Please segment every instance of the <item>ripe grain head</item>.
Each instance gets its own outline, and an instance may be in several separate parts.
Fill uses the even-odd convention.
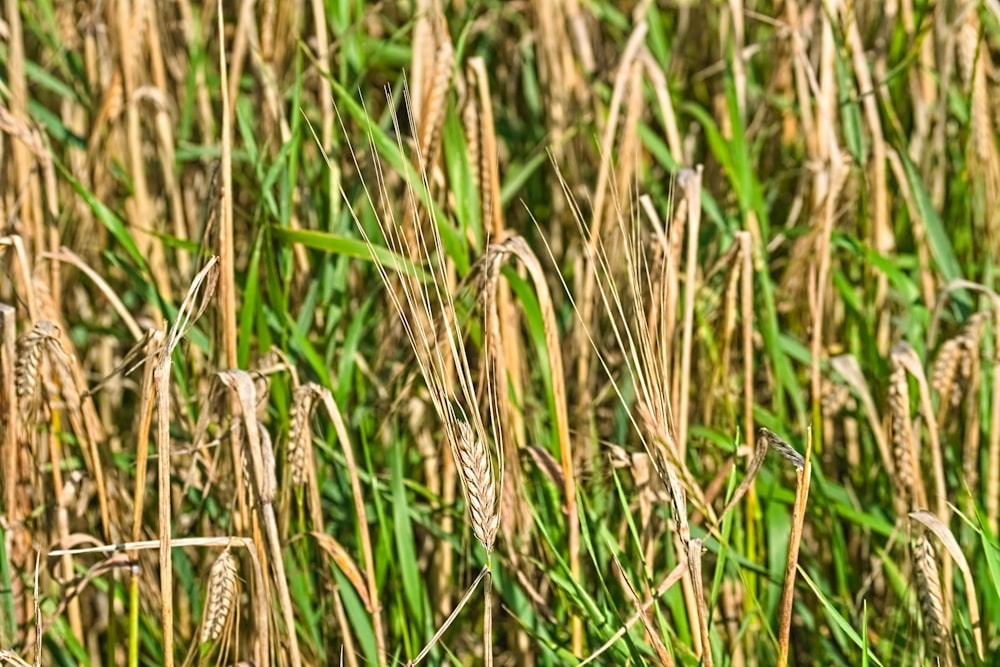
[[[488,553],[492,551],[494,546],[500,518],[498,502],[497,486],[491,457],[482,439],[476,436],[472,428],[464,421],[456,419],[452,425],[456,432],[455,443],[459,472],[466,492],[474,534]]]
[[[318,388],[314,383],[308,383],[298,387],[294,390],[290,415],[290,426],[288,444],[287,460],[290,470],[291,483],[297,487],[301,486],[306,482],[308,475],[306,464],[308,454],[312,441],[312,431],[310,421],[319,397]]]
[[[31,330],[22,337],[18,344],[17,358],[15,364],[15,374],[17,395],[21,401],[22,412],[28,407],[36,394],[43,354],[52,340],[57,340],[59,329],[53,322],[43,320],[36,323]]]
[[[925,507],[926,503],[922,492],[923,486],[916,455],[916,446],[911,421],[909,384],[905,367],[897,354],[893,354],[891,361],[892,369],[889,380],[888,405],[890,416],[890,430],[896,476],[896,492],[907,500],[906,506]]]
[[[237,562],[230,549],[226,548],[217,558],[210,569],[206,597],[205,609],[202,620],[200,639],[202,643],[215,641],[219,639],[227,625],[235,605],[237,590]]]
[[[948,630],[945,620],[944,598],[935,551],[925,531],[921,531],[912,545],[912,556],[917,594],[924,623],[924,630],[929,641],[939,649],[948,635]]]

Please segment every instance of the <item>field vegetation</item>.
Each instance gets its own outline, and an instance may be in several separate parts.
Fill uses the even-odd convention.
[[[4,0],[0,49],[0,665],[640,665],[991,665],[1000,647],[1000,296],[995,292],[1000,248],[1000,5],[994,0],[815,1],[390,0],[113,0]]]

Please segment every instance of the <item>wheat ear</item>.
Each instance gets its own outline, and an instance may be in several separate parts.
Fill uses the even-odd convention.
[[[453,427],[455,431],[455,451],[459,466],[459,471],[467,497],[474,534],[489,555],[493,549],[499,524],[496,482],[491,458],[483,440],[476,436],[472,428],[465,422],[456,418]]]
[[[925,532],[922,531],[913,544],[912,553],[918,597],[926,635],[935,647],[940,648],[947,635],[943,594],[935,551]]]
[[[289,465],[291,481],[294,486],[300,487],[308,480],[308,471],[306,466],[308,450],[312,441],[311,417],[319,398],[318,388],[315,384],[307,383],[294,389],[290,418],[287,459]]]
[[[59,328],[53,323],[45,319],[36,323],[31,330],[24,335],[18,343],[18,351],[15,366],[15,377],[17,396],[22,402],[21,408],[23,413],[29,405],[36,392],[40,371],[42,356],[49,340],[57,338],[59,334]]]
[[[204,643],[218,640],[226,626],[235,605],[237,589],[237,579],[236,560],[228,547],[217,558],[210,569],[205,607],[200,634],[200,641]]]

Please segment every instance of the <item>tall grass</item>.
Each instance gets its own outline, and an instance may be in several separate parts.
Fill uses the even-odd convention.
[[[7,0],[0,29],[0,331],[0,664],[559,665],[979,664],[1000,650],[1000,298],[995,291],[1000,240],[1000,118],[995,114],[1000,18],[994,3],[654,2],[308,3]]]

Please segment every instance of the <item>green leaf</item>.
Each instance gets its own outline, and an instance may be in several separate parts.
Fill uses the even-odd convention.
[[[272,234],[279,239],[292,243],[300,243],[310,248],[339,255],[375,261],[388,270],[409,275],[423,281],[429,280],[430,276],[423,268],[418,266],[408,259],[381,246],[369,245],[363,240],[327,232],[311,230],[294,230],[271,226]]]

